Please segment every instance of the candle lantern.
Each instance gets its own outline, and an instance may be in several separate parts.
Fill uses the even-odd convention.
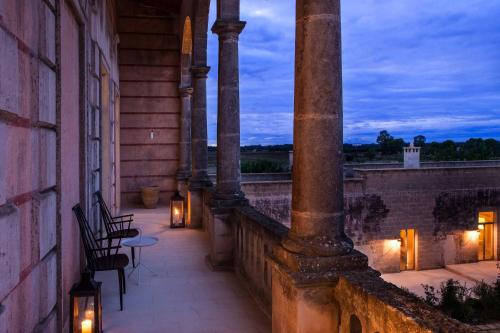
[[[171,220],[170,227],[173,228],[180,228],[185,227],[184,199],[180,194],[178,191],[171,197],[170,208],[171,216]]]
[[[81,277],[81,281],[73,286],[70,291],[70,333],[102,333],[102,319],[101,296],[101,282],[94,281],[89,272],[84,272]]]

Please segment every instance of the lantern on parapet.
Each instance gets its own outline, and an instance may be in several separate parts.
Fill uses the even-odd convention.
[[[70,323],[69,327],[70,333],[78,332],[79,333],[102,333],[102,317],[101,294],[101,282],[94,281],[89,272],[86,272],[81,274],[81,281],[73,286],[70,291]]]
[[[180,228],[185,227],[184,206],[184,196],[183,198],[177,190],[174,195],[171,197],[170,208],[171,217],[170,222],[170,227],[173,228]]]

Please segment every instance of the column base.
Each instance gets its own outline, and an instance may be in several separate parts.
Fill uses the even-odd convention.
[[[228,219],[233,209],[229,208],[215,208],[210,206],[208,210],[208,222],[207,229],[210,241],[210,252],[208,256],[208,261],[213,270],[226,270],[230,267],[233,267],[233,263],[234,237],[231,223]]]
[[[181,195],[181,196],[185,198],[185,203],[187,204],[188,193],[189,183],[189,178],[185,177],[181,177],[178,173],[177,178],[177,189]]]
[[[220,194],[215,191],[213,198],[210,203],[210,207],[218,209],[230,209],[243,206],[248,205],[248,199],[246,199],[243,192],[232,194]]]
[[[213,184],[207,175],[206,177],[198,178],[191,177],[189,180],[189,190],[201,190],[205,188],[208,188],[213,186]]]
[[[211,271],[218,272],[222,271],[229,272],[227,271],[231,272],[234,271],[234,266],[232,262],[225,265],[223,264],[225,263],[217,263],[213,261],[211,256],[210,254],[205,256],[205,262]]]
[[[270,263],[272,270],[272,327],[273,333],[305,333],[340,332],[342,311],[341,306],[335,297],[335,289],[342,273],[349,271],[365,272],[374,276],[378,273],[368,268],[368,261],[366,256],[357,251],[342,256],[322,257],[310,257],[300,254],[292,253],[280,245],[275,247],[266,260]]]
[[[187,188],[187,224],[186,224],[188,228],[201,228],[203,225],[203,213],[204,209],[203,194],[204,189],[212,187],[213,185],[209,178],[208,177],[204,178],[190,178]]]
[[[230,220],[230,217],[234,209],[248,204],[248,200],[243,197],[234,197],[230,199],[227,198],[223,199],[215,195],[209,204],[207,229],[210,240],[210,252],[208,256],[210,264],[213,270],[228,270],[233,269],[234,255],[234,250],[235,244],[233,226]]]
[[[203,189],[189,189],[187,195],[187,222],[186,224],[187,228],[201,228],[203,224]]]

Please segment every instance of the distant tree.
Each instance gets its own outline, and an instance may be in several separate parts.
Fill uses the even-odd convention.
[[[413,142],[416,147],[424,147],[426,142],[426,137],[422,135],[417,135],[416,137],[415,135]]]
[[[384,130],[379,133],[379,134],[377,138],[377,142],[379,146],[382,153],[383,154],[387,155],[392,153],[394,142],[394,137],[387,132],[389,131]]]
[[[471,138],[464,143],[462,152],[464,160],[485,160],[490,159],[494,157],[494,152],[484,140],[480,138]]]
[[[376,156],[377,152],[375,147],[371,146],[369,146],[366,151],[366,156],[370,161],[374,159]]]
[[[487,139],[484,141],[489,154],[490,158],[500,157],[500,142],[490,138],[491,139]]]
[[[386,144],[394,139],[392,135],[389,134],[387,130],[383,130],[382,132],[381,130],[377,138],[377,143],[382,146],[382,145]]]
[[[445,140],[441,145],[440,150],[439,148],[438,160],[442,160],[446,161],[457,160],[457,146],[454,141],[450,140]]]
[[[391,142],[390,143],[389,149],[391,154],[397,154],[402,152],[404,145],[405,147],[405,141],[401,138],[397,138],[399,139],[395,139]]]

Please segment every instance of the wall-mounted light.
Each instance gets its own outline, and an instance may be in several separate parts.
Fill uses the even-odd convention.
[[[399,250],[401,246],[401,241],[398,237],[398,239],[386,239],[384,242],[384,252],[390,252],[399,251]]]
[[[479,236],[479,230],[473,230],[469,231],[465,231],[465,237],[468,242],[476,242],[478,240]]]

